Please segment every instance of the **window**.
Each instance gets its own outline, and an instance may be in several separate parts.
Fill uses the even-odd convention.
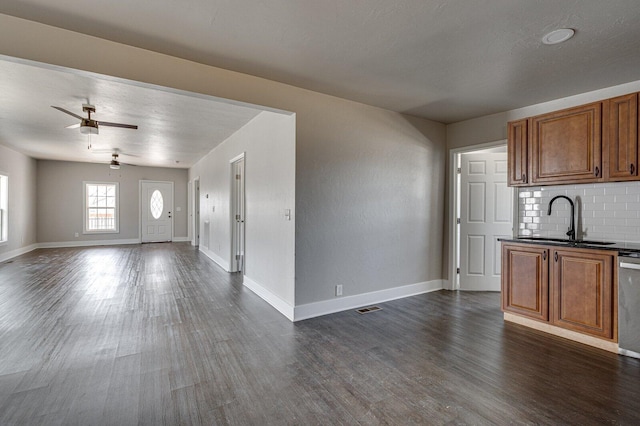
[[[0,242],[6,242],[8,239],[8,176],[0,174]]]
[[[119,188],[118,183],[96,182],[84,182],[84,233],[119,233],[119,212],[118,208],[119,202]]]

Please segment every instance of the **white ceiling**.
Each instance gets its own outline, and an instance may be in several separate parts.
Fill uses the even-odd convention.
[[[380,0],[354,1],[332,0],[313,1],[199,0],[182,1],[170,0],[141,1],[119,0],[2,0],[0,13],[11,15],[219,67],[234,70],[389,109],[448,123],[547,101],[640,79],[640,5],[638,0]],[[153,97],[167,94],[130,94],[128,90],[111,92],[106,82],[86,82],[88,96],[96,98],[98,120],[130,122],[154,129],[149,137],[168,140],[171,133],[182,140],[192,136],[183,132],[205,106],[197,103],[181,114],[182,108],[168,109]],[[46,105],[68,99],[62,107],[78,112],[83,101],[76,83],[67,83]],[[539,41],[546,32],[563,27],[575,28],[576,36],[562,45],[546,46]],[[35,114],[35,105],[44,103],[36,95],[37,103],[27,101],[20,107],[33,117],[70,124],[74,121],[53,109]],[[158,149],[156,153],[179,156],[179,145],[174,139],[169,150]],[[34,123],[24,118],[15,126]],[[122,138],[127,130],[113,129]]]
[[[0,91],[2,98],[0,105],[0,142],[33,158],[88,162],[109,162],[113,152],[119,153],[121,162],[144,166],[188,168],[262,111],[257,108],[214,98],[143,85],[91,74],[0,59]],[[87,116],[81,109],[84,103],[95,104],[96,112],[91,118],[104,121],[138,125],[137,130],[100,126],[99,135],[90,137],[80,134],[79,129],[67,129],[66,126],[78,123],[77,119],[52,108],[58,106],[81,116]],[[86,149],[90,141],[92,150]]]

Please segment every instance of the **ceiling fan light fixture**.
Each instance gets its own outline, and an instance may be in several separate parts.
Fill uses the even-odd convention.
[[[118,154],[112,154],[112,159],[110,163],[110,169],[117,170],[121,169],[120,168],[120,164],[118,160]]]
[[[97,124],[94,120],[90,120],[84,119],[81,121],[80,130],[81,134],[93,135],[97,135],[99,133]]]

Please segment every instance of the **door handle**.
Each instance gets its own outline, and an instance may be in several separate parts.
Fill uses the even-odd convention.
[[[635,174],[635,167],[633,163],[631,164],[630,165],[630,174],[633,175]]]
[[[547,259],[547,253],[545,250],[543,253],[543,257],[542,255],[544,261],[548,260]]]
[[[595,176],[598,177],[600,173],[599,167],[597,165],[595,168]]]
[[[555,252],[554,259],[557,263],[558,260],[558,254],[559,253]]]

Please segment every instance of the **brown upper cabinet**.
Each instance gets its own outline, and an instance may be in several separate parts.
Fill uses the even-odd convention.
[[[508,186],[523,186],[528,184],[528,140],[527,119],[507,123],[508,124]]]
[[[633,180],[640,180],[640,175],[638,171],[639,157],[638,125],[639,121],[638,94],[634,93],[615,98],[515,121],[508,123],[508,186],[556,185],[565,184]]]
[[[601,138],[602,128],[601,124],[602,104],[600,102],[542,115],[531,118],[530,126],[531,158],[531,183],[536,184],[571,183],[584,183],[602,181],[602,162],[601,155],[602,149]]]
[[[638,93],[622,96],[604,101],[604,128],[603,137],[608,150],[604,153],[605,167],[609,180],[621,181],[638,179]]]

